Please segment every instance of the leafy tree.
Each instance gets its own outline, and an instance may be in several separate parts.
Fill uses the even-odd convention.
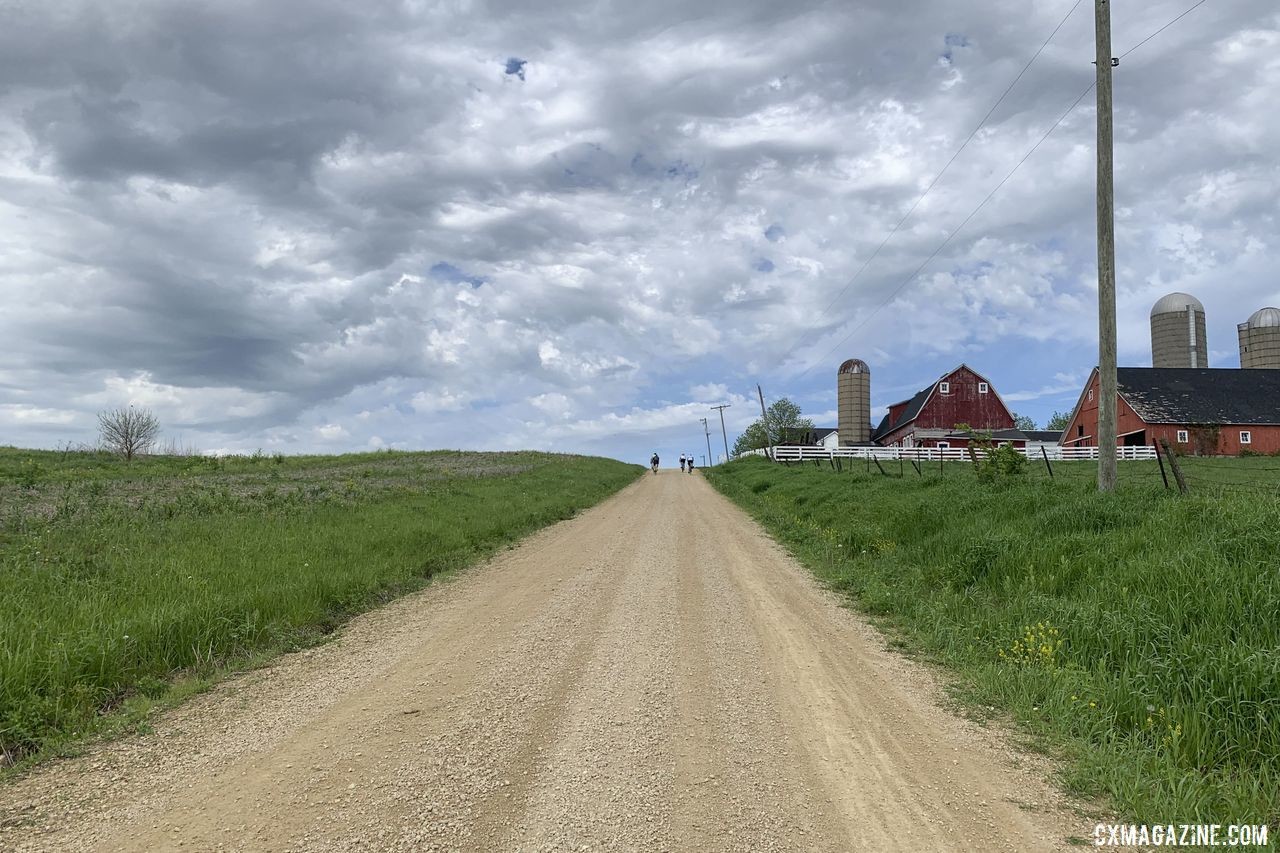
[[[130,461],[137,455],[147,453],[155,444],[159,436],[160,426],[159,421],[150,410],[131,406],[104,411],[98,414],[100,437],[102,446]]]
[[[1067,412],[1063,412],[1055,411],[1049,420],[1046,425],[1046,429],[1059,432],[1066,429],[1070,422],[1071,414]]]
[[[766,409],[767,424],[760,419],[753,421],[735,441],[732,452],[735,456],[741,453],[769,446],[783,437],[815,429],[812,420],[802,417],[800,407],[785,397],[779,399]]]
[[[1023,431],[1033,431],[1037,429],[1034,419],[1028,416],[1013,413],[1016,428]]]

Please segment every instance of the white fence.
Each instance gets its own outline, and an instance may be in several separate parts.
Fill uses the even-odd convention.
[[[861,459],[935,461],[971,461],[968,448],[839,447],[831,448],[816,446],[777,446],[768,450],[776,461],[799,461],[845,459]],[[1098,456],[1098,447],[1044,447],[1044,454],[1053,461],[1096,460]],[[1155,446],[1122,446],[1116,448],[1117,460],[1156,460]],[[1043,459],[1040,447],[1017,450],[1032,460]],[[743,455],[766,455],[766,450],[755,450]]]

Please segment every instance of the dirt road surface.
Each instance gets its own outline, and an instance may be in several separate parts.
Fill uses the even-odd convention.
[[[1054,850],[1085,831],[1044,782],[1044,767],[1030,766],[994,734],[939,710],[937,689],[926,670],[886,650],[878,634],[819,587],[746,516],[696,475],[664,472],[644,478],[591,511],[540,533],[488,563],[354,621],[335,641],[234,679],[156,720],[153,732],[96,747],[84,757],[53,763],[0,790],[0,850],[202,850],[307,851],[336,850],[822,850]]]

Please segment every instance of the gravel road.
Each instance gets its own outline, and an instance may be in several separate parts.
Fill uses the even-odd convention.
[[[887,650],[879,635],[822,589],[749,519],[700,477],[673,472],[649,475],[586,514],[543,531],[487,563],[356,620],[333,642],[239,677],[157,719],[153,732],[98,746],[82,757],[50,764],[0,789],[0,850],[217,850],[292,851],[365,850],[822,850],[1057,850],[1087,831],[1044,781],[1047,768],[1007,747],[999,734],[947,714],[929,671]]]

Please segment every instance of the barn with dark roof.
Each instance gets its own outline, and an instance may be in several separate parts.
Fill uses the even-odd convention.
[[[1269,454],[1280,452],[1280,371],[1215,368],[1120,367],[1117,371],[1118,391],[1117,420],[1118,445],[1153,445],[1164,439],[1183,452],[1199,455],[1238,455],[1246,451]],[[1098,404],[1098,370],[1093,369],[1060,442],[1065,447],[1097,446]]]

